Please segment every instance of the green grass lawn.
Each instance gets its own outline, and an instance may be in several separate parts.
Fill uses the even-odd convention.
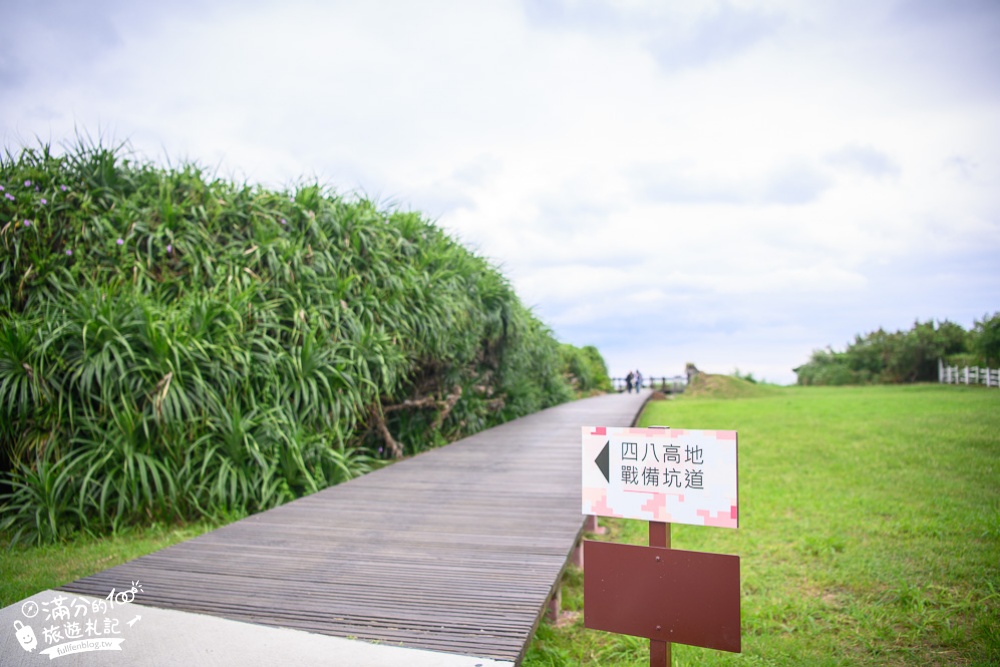
[[[212,522],[203,521],[191,524],[171,526],[163,525],[127,529],[116,535],[96,538],[83,533],[68,541],[42,546],[17,545],[0,551],[0,609],[46,589],[50,589],[109,568],[201,534],[216,527]],[[0,544],[8,542],[0,536]]]
[[[920,385],[852,388],[764,388],[760,391],[713,392],[742,398],[689,397],[650,404],[642,423],[740,431],[740,529],[676,526],[672,530],[673,547],[741,556],[743,653],[738,655],[685,646],[673,647],[674,665],[1000,665],[1000,391],[965,387]],[[79,538],[53,546],[0,549],[0,606],[205,532],[210,523],[129,530],[114,538]],[[648,665],[648,641],[583,629],[582,571],[570,570],[563,591],[564,616],[557,625],[542,624],[524,663],[527,667],[583,665]],[[602,519],[610,533],[598,538],[641,544],[647,539],[645,522]]]
[[[673,525],[673,548],[732,554],[741,556],[743,654],[733,654],[679,645],[673,647],[673,665],[1000,665],[1000,391],[952,386],[920,385],[824,388],[764,388],[754,397],[731,399],[688,397],[649,404],[641,423],[698,429],[736,429],[739,433],[740,526],[739,530]],[[583,628],[582,572],[570,571],[563,592],[564,617],[555,626],[543,622],[524,663],[528,667],[574,665],[648,665],[648,641]],[[629,520],[601,520],[611,531],[595,539],[645,544],[648,524]]]

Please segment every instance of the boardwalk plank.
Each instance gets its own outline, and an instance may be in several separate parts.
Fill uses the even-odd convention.
[[[580,511],[580,427],[584,425],[630,425],[647,397],[618,393],[574,402],[516,420],[189,540],[61,587],[65,591],[100,596],[140,580],[144,591],[135,603],[329,635],[357,638],[464,655],[519,661],[581,533],[583,521]]]

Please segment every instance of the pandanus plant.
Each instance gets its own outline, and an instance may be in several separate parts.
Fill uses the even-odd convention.
[[[16,539],[51,540],[79,528],[101,532],[139,521],[251,513],[359,475],[388,459],[404,456],[573,397],[564,373],[573,356],[520,301],[500,271],[417,213],[381,208],[369,199],[343,197],[315,183],[278,191],[212,178],[194,164],[165,169],[135,159],[124,144],[109,148],[85,139],[59,155],[45,145],[0,157],[0,442],[4,480],[0,527]]]

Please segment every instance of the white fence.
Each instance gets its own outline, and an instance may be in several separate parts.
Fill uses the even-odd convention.
[[[969,367],[960,368],[956,366],[945,366],[939,360],[939,382],[943,383],[972,385],[981,384],[991,387],[1000,387],[1000,369]]]

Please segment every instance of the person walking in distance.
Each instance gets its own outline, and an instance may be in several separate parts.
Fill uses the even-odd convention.
[[[636,391],[638,394],[643,385],[643,377],[640,371],[636,368],[634,380]]]
[[[632,387],[634,376],[633,372],[630,370],[625,379],[626,385],[626,389],[628,393],[632,393]]]

